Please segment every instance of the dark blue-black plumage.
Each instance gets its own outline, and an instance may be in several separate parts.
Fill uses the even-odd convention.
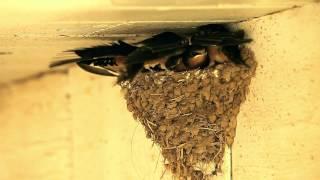
[[[102,75],[118,77],[118,83],[128,80],[132,80],[138,72],[147,70],[152,71],[165,70],[180,71],[198,68],[204,68],[210,65],[220,62],[224,59],[237,64],[241,64],[245,65],[240,53],[240,45],[253,41],[245,36],[245,32],[242,30],[231,31],[225,24],[210,24],[198,27],[194,33],[190,35],[184,34],[179,34],[172,32],[165,32],[158,34],[132,45],[122,41],[117,41],[111,44],[77,49],[68,51],[74,53],[80,58],[57,61],[50,64],[50,67],[60,66],[65,64],[74,63],[78,64],[80,68],[91,73]]]

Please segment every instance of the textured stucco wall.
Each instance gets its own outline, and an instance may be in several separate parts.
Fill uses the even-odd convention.
[[[238,126],[236,139],[233,149],[233,167],[235,179],[286,179],[294,180],[303,179],[314,180],[319,179],[320,175],[319,167],[320,153],[318,149],[320,145],[320,78],[319,74],[320,66],[320,19],[319,15],[320,9],[320,3],[261,18],[240,24],[255,41],[250,45],[255,52],[258,63],[257,73],[251,84],[251,92],[238,117]]]
[[[60,180],[116,179],[150,179],[161,176],[163,169],[161,159],[157,147],[152,147],[152,143],[146,140],[143,128],[134,121],[128,111],[121,95],[120,88],[112,85],[114,83],[112,79],[87,74],[76,68],[72,68],[68,72],[48,74],[40,78],[3,87],[0,91],[0,136],[1,140],[0,147],[0,180],[50,180]]]
[[[9,87],[1,88],[0,93],[1,100],[0,103],[0,177],[1,180],[32,180],[30,179],[70,180],[71,172],[71,168],[73,165],[72,158],[70,153],[73,149],[72,144],[72,136],[70,115],[68,107],[69,101],[66,95],[66,86],[62,86],[67,83],[67,77],[64,73],[60,75],[50,75],[36,81],[31,81],[18,85],[13,85]]]
[[[145,137],[141,127],[134,121],[127,110],[119,88],[113,85],[113,79],[87,74],[72,66],[66,73],[52,73],[36,79],[9,85],[0,89],[0,180],[50,180],[127,179],[159,179],[163,169],[161,161],[157,164],[159,152]],[[320,102],[320,80],[318,71],[320,64],[319,41],[320,19],[317,15],[320,10],[320,4],[315,4],[252,20],[241,24],[255,41],[250,45],[254,51],[259,65],[256,76],[252,81],[251,88],[247,101],[241,108],[238,120],[238,126],[236,139],[233,149],[233,179],[318,179],[320,175],[318,170],[320,157],[318,150],[320,134],[320,116],[319,112]],[[171,175],[165,175],[169,180]]]

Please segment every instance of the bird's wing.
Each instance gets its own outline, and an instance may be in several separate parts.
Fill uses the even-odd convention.
[[[229,46],[238,45],[251,42],[252,40],[253,39],[245,38],[244,35],[244,31],[242,30],[238,30],[240,31],[232,32],[216,32],[200,34],[197,34],[191,38],[191,43],[194,45],[208,46],[212,45],[223,46]]]
[[[126,62],[128,64],[143,64],[144,62],[160,58],[165,57],[169,57],[183,54],[184,50],[184,47],[179,45],[175,46],[173,46],[169,48],[164,47],[160,49],[155,49],[155,51],[154,51],[148,47],[143,47],[139,48],[130,54],[129,54],[128,58]]]
[[[198,32],[229,32],[229,31],[228,27],[224,24],[205,24],[207,25],[203,25],[196,28]]]
[[[140,42],[142,46],[138,48],[128,55],[127,64],[136,64],[143,63],[147,61],[167,56],[170,56],[180,54],[182,53],[180,53],[185,46],[188,45],[187,39],[183,37],[172,32],[164,32],[159,34]]]
[[[54,67],[72,63],[80,63],[89,65],[89,64],[93,63],[106,62],[106,60],[110,60],[117,56],[126,56],[130,53],[136,49],[136,47],[126,43],[122,41],[118,41],[114,42],[110,45],[103,45],[95,46],[87,48],[83,48],[71,50],[66,51],[68,52],[72,52],[78,55],[80,58],[61,60],[50,63],[49,67]]]
[[[83,48],[71,50],[67,51],[69,52],[73,52],[79,56],[83,58],[91,58],[105,56],[115,56],[120,55],[125,56],[127,55],[136,49],[136,47],[122,41],[116,41],[109,45],[103,45],[95,46],[87,48]]]
[[[77,63],[78,66],[82,69],[88,72],[99,75],[108,76],[117,76],[117,72],[111,71],[113,70],[107,69],[98,68],[85,64],[81,63]]]
[[[248,66],[243,59],[241,55],[241,51],[238,46],[224,46],[223,48],[222,46],[222,51],[230,60],[236,64],[242,64]]]
[[[69,59],[54,61],[49,64],[49,67],[52,68],[59,66],[73,63],[78,63],[89,64],[94,60],[90,59],[75,58],[73,59]]]
[[[184,38],[181,36],[175,33],[171,32],[164,32],[153,36],[150,38],[149,38],[137,43],[138,44],[143,44],[141,45],[149,47],[151,48],[157,46],[165,46],[169,44],[171,44],[182,41]]]

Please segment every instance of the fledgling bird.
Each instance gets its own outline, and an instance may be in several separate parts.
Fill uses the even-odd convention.
[[[168,69],[172,71],[178,72],[185,71],[188,69],[183,61],[183,56],[179,55],[175,56],[170,57],[166,63],[167,70]]]
[[[184,57],[184,61],[183,61],[187,68],[190,69],[203,68],[207,66],[208,64],[208,55],[207,51],[205,47],[199,47],[191,46],[186,52],[186,53]]]
[[[242,58],[240,54],[240,47],[242,44],[249,43],[253,40],[249,38],[245,38],[245,34],[243,30],[232,31],[228,29],[225,25],[221,24],[210,24],[202,26],[197,28],[198,30],[191,39],[192,45],[198,45],[207,47],[208,56],[210,61],[209,66],[211,66],[216,63],[222,63],[230,61],[236,64],[241,64],[246,65]]]
[[[231,31],[224,25],[220,24],[209,24],[197,28],[196,32],[189,34],[179,34],[172,32],[164,32],[153,36],[142,41],[138,42],[133,45],[120,41],[115,42],[109,45],[105,45],[79,49],[68,51],[75,53],[80,58],[59,61],[51,63],[50,67],[58,66],[70,63],[75,63],[84,70],[95,74],[118,77],[117,83],[128,80],[130,81],[135,77],[137,73],[148,71],[154,72],[159,71],[183,71],[201,68],[211,67],[218,63],[232,62],[236,64],[245,64],[240,53],[240,45],[251,42],[251,39],[245,38],[243,30]]]
[[[207,48],[208,54],[210,61],[210,63],[213,63],[208,66],[210,66],[214,65],[216,63],[223,63],[228,61],[229,59],[223,51],[222,53],[222,47],[218,46],[208,46]]]

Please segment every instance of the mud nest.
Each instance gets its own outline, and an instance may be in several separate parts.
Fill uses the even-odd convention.
[[[239,111],[240,105],[245,99],[247,93],[251,78],[254,74],[256,66],[252,52],[244,47],[241,51],[243,58],[248,66],[229,63],[219,64],[211,68],[201,69],[183,72],[177,72],[165,71],[153,73],[139,73],[131,83],[123,83],[122,88],[126,91],[125,96],[128,110],[132,112],[135,119],[139,121],[145,128],[147,136],[160,146],[165,162],[166,167],[177,177],[183,179],[206,179],[219,171],[223,160],[225,145],[230,145],[233,143],[236,131],[237,122],[236,118]],[[205,166],[210,169],[204,169]]]

